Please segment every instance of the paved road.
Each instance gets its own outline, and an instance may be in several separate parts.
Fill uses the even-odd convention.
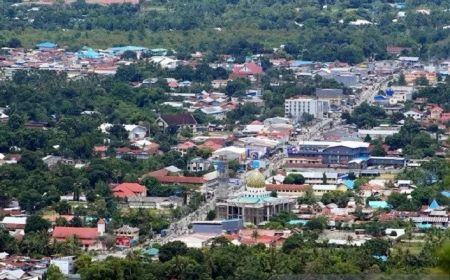
[[[171,241],[183,235],[190,233],[189,225],[194,221],[205,220],[207,215],[210,210],[214,210],[218,196],[215,194],[219,191],[214,191],[214,196],[201,206],[195,211],[180,219],[170,225],[169,230],[167,235],[163,237],[158,237],[153,239],[148,243],[158,243],[163,244]],[[238,193],[244,190],[244,184],[235,185],[225,184],[222,186],[225,196],[227,197],[234,193]]]

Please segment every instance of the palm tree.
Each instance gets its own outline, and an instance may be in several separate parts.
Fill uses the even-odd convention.
[[[354,238],[352,237],[354,236],[348,235],[347,237],[347,241],[348,245],[352,245],[351,244]]]
[[[252,233],[252,234],[251,236],[255,243],[256,243],[256,241],[259,236],[258,230],[256,228]]]

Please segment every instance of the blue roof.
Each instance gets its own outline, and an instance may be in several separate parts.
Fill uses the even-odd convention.
[[[37,43],[36,47],[41,48],[56,48],[57,46],[58,45],[50,42],[42,42],[38,44]]]
[[[298,220],[292,220],[287,223],[290,225],[305,225],[309,222],[306,220],[296,219]]]
[[[374,258],[380,261],[385,262],[387,261],[388,257],[384,255],[373,255]]]
[[[392,89],[387,89],[385,92],[387,96],[393,96],[394,94],[394,90]]]
[[[100,54],[92,49],[93,48],[82,48],[84,49],[80,51],[75,54],[80,58],[89,58],[93,59],[101,57],[100,56]]]
[[[432,228],[432,224],[417,223],[416,226],[417,228],[422,229],[428,229]]]
[[[292,62],[291,65],[292,67],[296,67],[301,66],[310,65],[314,63],[315,62],[310,61],[296,60]]]
[[[440,207],[436,200],[434,199],[430,205],[429,206],[430,209],[436,209]]]
[[[390,205],[385,201],[369,201],[368,203],[370,208],[374,208],[377,209],[381,208],[383,209],[390,208]]]
[[[151,256],[155,256],[159,253],[159,249],[151,247],[149,247],[145,249],[144,248],[143,253]]]
[[[376,95],[375,97],[374,95],[374,100],[377,101],[383,101],[387,98],[384,96],[380,95]]]
[[[450,198],[450,191],[442,191],[441,194],[446,197],[449,198]]]
[[[353,180],[345,179],[347,180],[343,180],[343,184],[348,188],[346,189],[350,189],[353,190],[354,188],[354,182]]]

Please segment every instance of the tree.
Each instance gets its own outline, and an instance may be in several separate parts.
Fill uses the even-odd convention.
[[[248,89],[249,85],[249,83],[247,80],[241,79],[237,79],[229,82],[228,83],[225,89],[225,93],[229,96],[242,96],[245,94],[245,90]]]
[[[369,143],[373,140],[372,139],[370,135],[368,134],[367,134],[364,139],[364,142]]]
[[[43,276],[43,280],[62,280],[66,279],[63,274],[60,270],[56,265],[51,264],[46,271]]]
[[[136,52],[130,50],[126,50],[121,56],[121,59],[128,60],[135,60],[137,59],[137,55]]]
[[[350,192],[333,191],[323,194],[323,195],[321,199],[321,202],[327,205],[328,204],[333,203],[337,204],[340,208],[346,207],[349,200],[352,195],[352,193]]]
[[[16,114],[12,114],[8,119],[8,127],[15,130],[20,128],[23,127],[25,121],[24,120],[23,116]]]
[[[383,239],[379,238],[374,238],[364,243],[363,248],[367,250],[369,250],[368,251],[370,255],[383,256],[388,254],[389,249],[390,245],[388,240]]]
[[[116,124],[114,125],[108,129],[108,132],[117,139],[121,141],[124,141],[128,139],[128,133],[124,127],[125,126],[118,124]]]
[[[371,151],[371,155],[374,156],[386,156],[386,152],[381,141],[376,141]]]
[[[216,212],[215,210],[211,210],[209,211],[208,211],[207,215],[206,220],[211,221],[215,219],[216,217]]]
[[[12,38],[7,42],[7,46],[10,48],[18,48],[22,47],[22,44],[20,40],[16,38]]]
[[[328,222],[327,218],[322,216],[318,216],[320,217],[315,217],[310,220],[306,225],[307,228],[311,230],[317,230],[321,231],[325,229],[326,229]]]
[[[402,73],[404,72],[400,73],[397,81],[397,84],[401,86],[406,86],[407,84],[406,82],[404,73]]]
[[[415,85],[422,86],[428,86],[429,84],[429,82],[427,78],[425,77],[421,77],[423,76],[416,78],[415,83]]]
[[[283,183],[286,184],[300,184],[300,185],[305,183],[305,178],[300,174],[299,174],[292,173],[285,177]]]
[[[304,204],[311,205],[315,203],[316,203],[316,199],[314,195],[314,193],[312,189],[308,189],[303,197],[298,197],[297,201],[299,205],[300,204]]]
[[[443,271],[450,275],[450,242],[447,241],[442,245],[437,254],[439,266]]]
[[[75,261],[75,269],[79,274],[79,271],[84,269],[88,267],[91,263],[92,260],[90,256],[85,254],[83,254],[79,256],[78,257]]]
[[[50,227],[50,223],[46,220],[44,219],[40,216],[36,214],[28,217],[27,220],[25,228],[25,233],[35,232],[39,232],[42,231],[47,232]]]
[[[303,235],[298,233],[291,236],[286,239],[282,246],[282,251],[287,254],[291,252],[292,250],[304,247],[305,240],[304,239]]]
[[[40,169],[44,167],[44,163],[42,160],[36,153],[28,151],[24,151],[26,152],[23,152],[21,157],[18,163],[27,170],[32,171],[30,170]]]
[[[170,260],[175,256],[185,255],[188,252],[186,244],[180,241],[174,241],[165,244],[160,248],[159,255],[159,260],[162,262],[166,262]]]
[[[10,253],[8,254],[13,254],[17,252],[18,250],[18,245],[14,237],[12,237],[9,233],[9,232],[4,229],[1,228],[0,231],[0,251]]]
[[[19,247],[22,254],[35,257],[38,256],[47,256],[50,254],[49,237],[47,232],[42,231],[40,232],[31,232],[25,235],[24,239],[20,243]]]
[[[81,252],[81,248],[82,244],[80,242],[76,237],[73,236],[62,242],[56,242],[53,247],[53,250],[54,254],[64,255],[62,256],[70,255],[72,256],[77,255]]]
[[[66,201],[65,200],[60,202],[55,206],[55,211],[59,213],[57,214],[64,215],[69,215],[71,212],[71,208],[70,204]]]

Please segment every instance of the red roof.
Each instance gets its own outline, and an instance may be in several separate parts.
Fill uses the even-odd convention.
[[[153,176],[158,182],[163,183],[170,183],[189,184],[203,184],[207,182],[204,178],[200,177],[180,176]]]
[[[105,152],[107,151],[107,147],[105,146],[94,146],[94,152]]]
[[[75,227],[62,227],[56,226],[53,231],[52,237],[59,241],[61,241],[65,240],[70,237],[73,236],[77,237],[83,245],[88,245],[94,243],[96,239],[99,235],[97,228]]]
[[[238,65],[234,65],[232,71],[232,76],[239,77],[243,77],[249,75],[257,75],[262,73],[263,71],[262,67],[252,62],[248,62],[250,63],[246,63]]]
[[[209,140],[204,143],[197,146],[200,148],[204,148],[209,149],[213,151],[215,151],[223,147],[223,145],[222,145],[210,140]]]
[[[155,177],[164,176],[168,175],[169,171],[167,169],[163,168],[152,172],[150,172],[144,175],[144,177]]]
[[[141,185],[137,183],[123,183],[116,186],[112,189],[113,195],[117,197],[132,197],[137,196],[146,192],[146,187]]]
[[[195,147],[196,146],[193,142],[189,141],[186,141],[186,142],[178,144],[177,147],[179,149],[183,150]]]

